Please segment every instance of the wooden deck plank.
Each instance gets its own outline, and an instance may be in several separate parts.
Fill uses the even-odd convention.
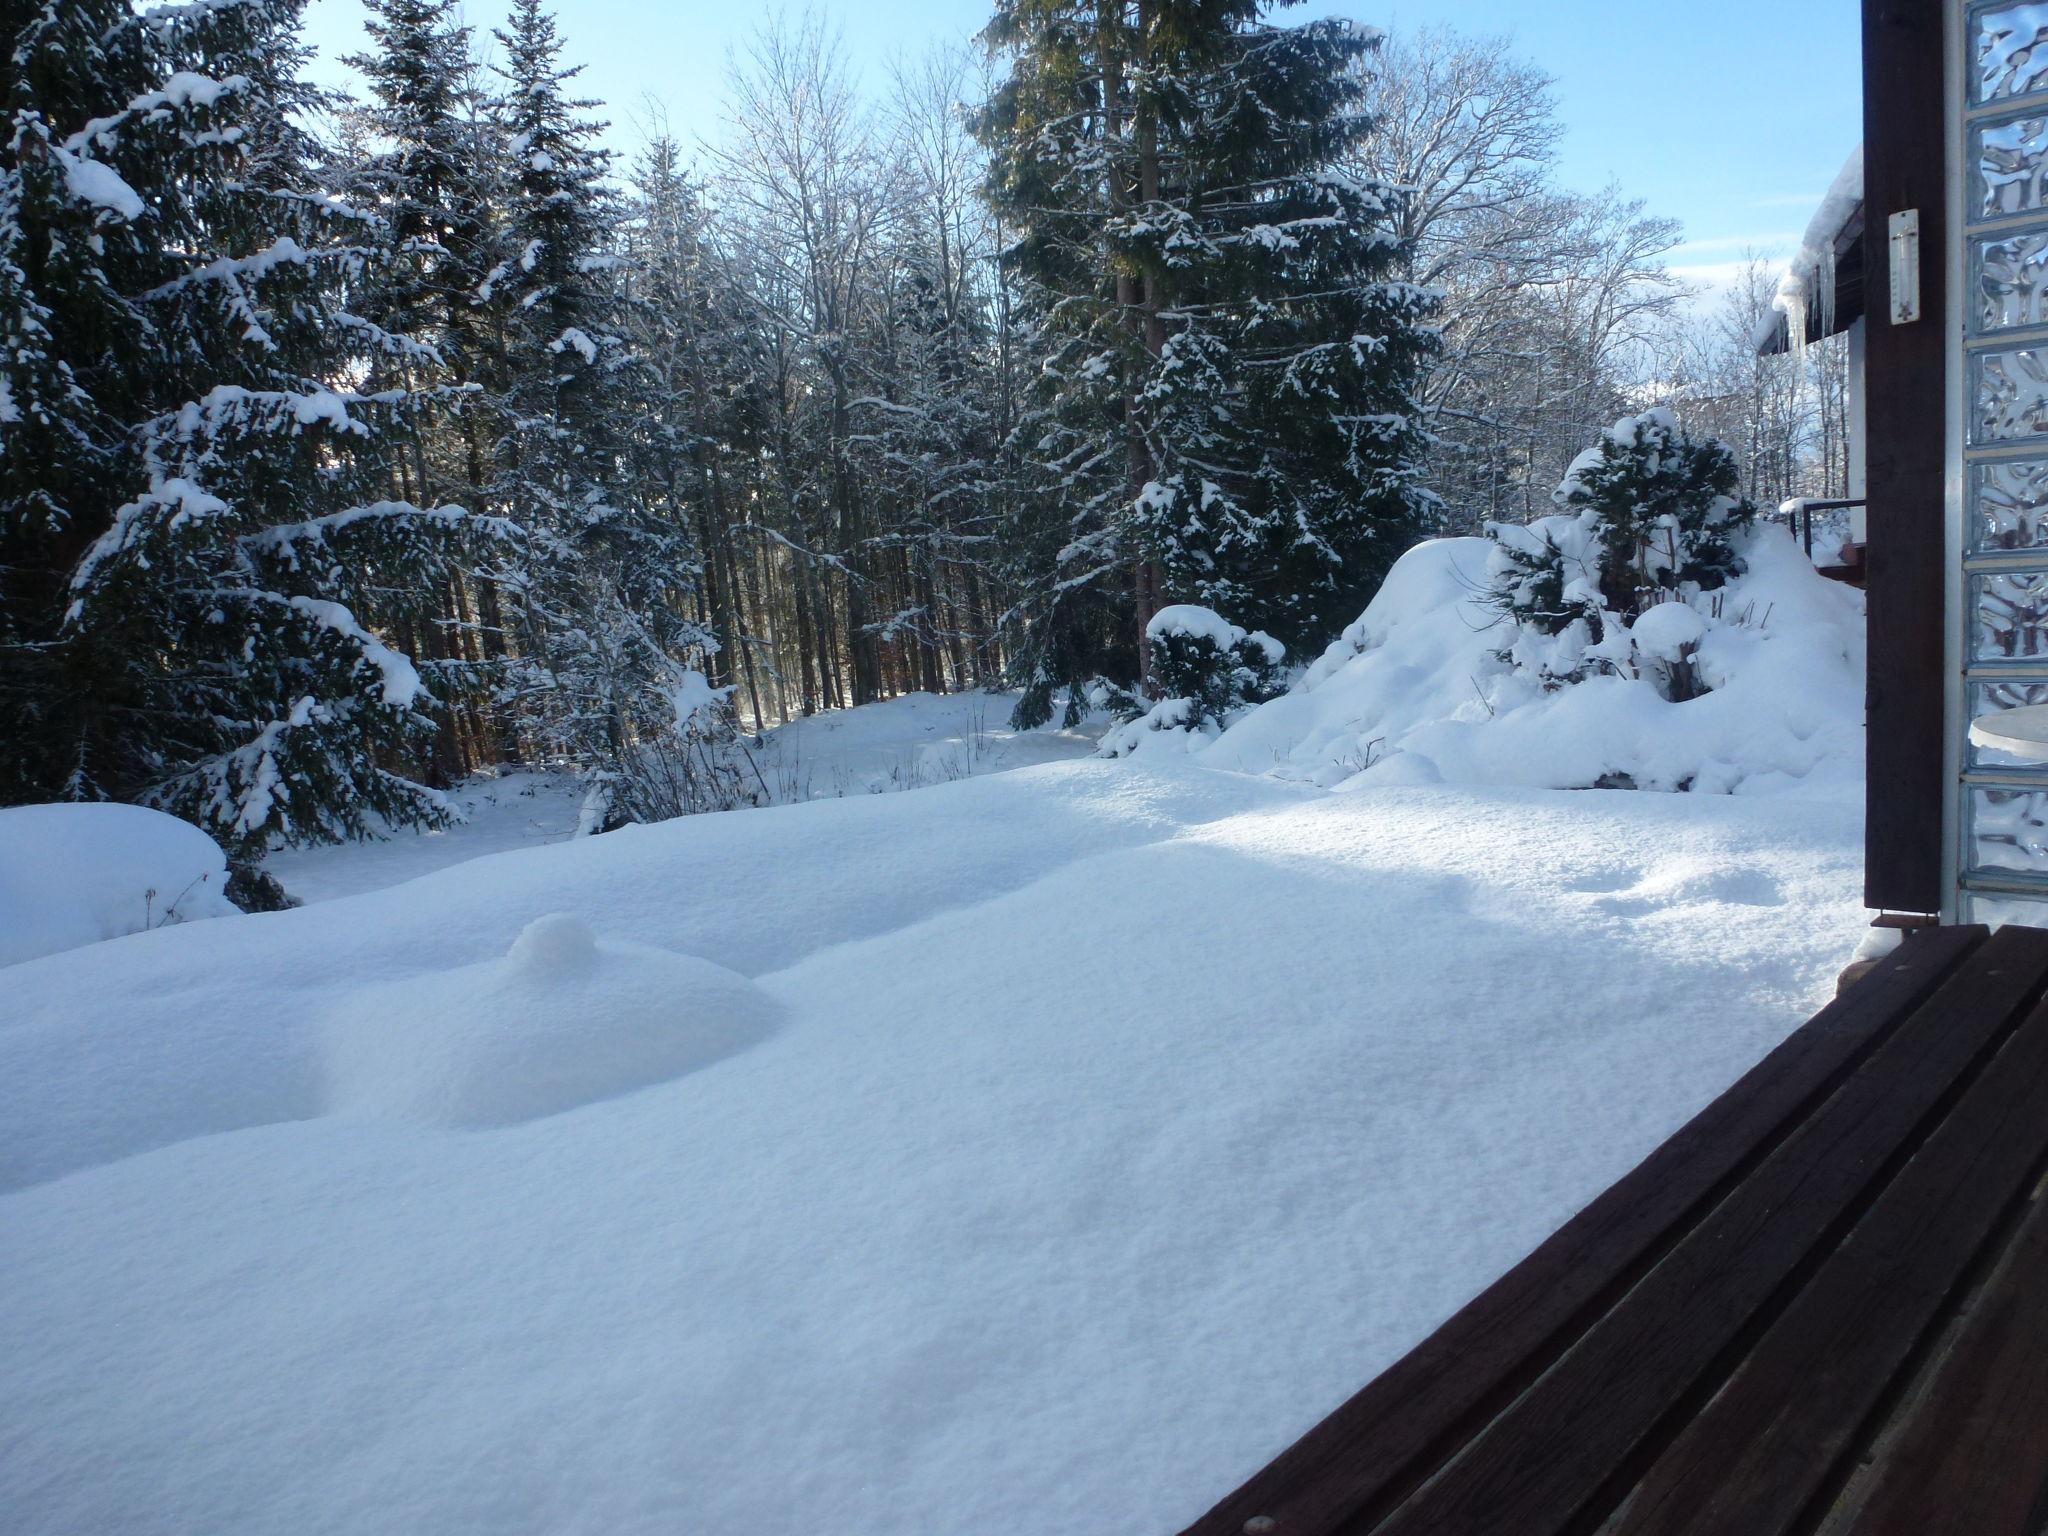
[[[1790,1536],[1845,1482],[1852,1458],[1874,1431],[1872,1416],[1957,1300],[1977,1261],[2008,1232],[2011,1213],[2037,1180],[2048,1151],[2048,1006],[2036,1009],[1781,1317],[1758,1341],[1726,1386],[1662,1455],[1614,1528],[1613,1536]],[[1968,1522],[1942,1528],[1978,1533]]]
[[[1745,1341],[1767,1326],[1890,1180],[1977,1068],[1996,1050],[2048,983],[2048,933],[2008,927],[1995,934],[1749,1177],[1742,1182],[1544,1376],[1377,1530],[1389,1536],[1543,1536],[1579,1528],[1614,1509],[1653,1457],[1660,1429],[1734,1364]]]
[[[1314,1536],[1363,1527],[1415,1488],[1438,1463],[1549,1368],[1591,1320],[1603,1313],[1746,1174],[1755,1168],[1986,940],[1982,928],[1950,928],[1916,933],[1856,986],[1792,1035],[1717,1100],[1509,1272],[1191,1527],[1183,1536],[1238,1536],[1252,1518],[1270,1518],[1285,1536]]]
[[[1976,1536],[2035,1536],[2048,1527],[2048,1202],[2038,1190],[2008,1256],[1976,1304],[1876,1476],[1875,1489],[1849,1528],[1857,1536],[1915,1536],[1950,1531]]]

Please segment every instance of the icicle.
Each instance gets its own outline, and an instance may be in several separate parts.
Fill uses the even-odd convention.
[[[1819,257],[1812,280],[1816,287],[1819,316],[1818,331],[1823,336],[1832,334],[1835,326],[1837,259],[1834,239],[1823,241],[1819,251]]]
[[[1807,347],[1811,279],[1806,270],[1796,266],[1781,279],[1773,305],[1786,316],[1788,348],[1795,360],[1803,360]]]

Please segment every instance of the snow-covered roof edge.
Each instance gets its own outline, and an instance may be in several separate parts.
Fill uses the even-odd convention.
[[[1864,152],[1860,142],[1848,157],[1813,214],[1779,286],[1770,311],[1760,321],[1753,339],[1758,351],[1773,349],[1781,323],[1789,336],[1791,349],[1798,352],[1805,344],[1808,315],[1816,301],[1826,308],[1833,303],[1837,240],[1864,203]]]

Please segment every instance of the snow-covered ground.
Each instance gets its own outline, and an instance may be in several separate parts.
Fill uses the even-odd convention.
[[[1097,713],[1072,731],[1052,725],[1029,731],[1013,730],[1009,720],[1020,696],[1013,692],[945,694],[916,693],[856,709],[829,711],[767,731],[759,759],[777,803],[909,789],[1092,754],[1109,720]]]
[[[1050,727],[1020,733],[1009,726],[1016,693],[967,693],[943,696],[918,693],[853,710],[832,711],[771,729],[749,750],[768,793],[779,803],[898,791],[1091,754],[1107,722],[1099,715],[1073,731]],[[266,866],[292,896],[309,903],[385,888],[483,855],[569,840],[576,834],[585,786],[571,773],[509,771],[471,780],[451,797],[462,819],[438,832],[399,831],[384,839],[351,844],[279,850],[265,859]]]
[[[269,853],[263,864],[293,898],[311,903],[380,890],[456,864],[495,853],[567,841],[575,835],[585,789],[574,774],[519,770],[469,780],[449,797],[461,820],[439,831],[401,830],[384,838],[348,844],[282,849]]]
[[[481,859],[372,895],[141,934],[11,968],[0,1045],[0,1402],[0,1506],[17,1532],[676,1532],[1165,1533],[1197,1513],[1534,1244],[1763,1052],[1821,998],[1860,929],[1854,802],[1503,788],[1365,787],[1343,794],[1163,760],[1056,764],[924,789],[694,819]]]

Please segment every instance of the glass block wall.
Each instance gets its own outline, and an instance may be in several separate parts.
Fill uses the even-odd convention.
[[[1962,128],[1961,248],[1950,271],[1962,279],[1959,335],[1964,403],[1960,484],[1963,502],[1958,599],[1961,609],[1960,723],[2012,708],[2048,706],[2048,0],[1952,0],[1961,8],[1962,36],[1958,111]],[[2048,765],[1976,746],[1965,737],[1960,752],[1962,781],[1956,826],[1959,917],[2048,926]]]

